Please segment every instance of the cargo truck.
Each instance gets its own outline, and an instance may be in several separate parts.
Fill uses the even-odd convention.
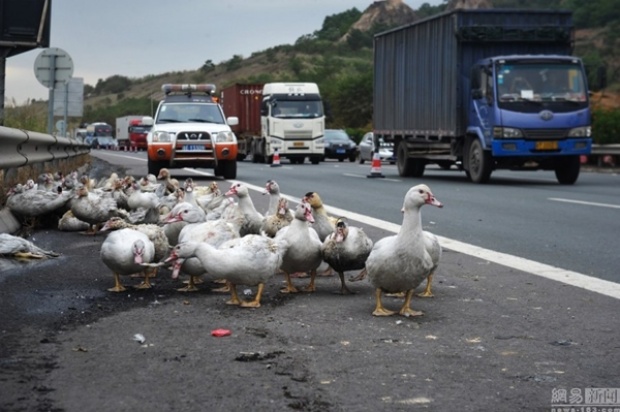
[[[457,9],[375,35],[374,42],[374,136],[394,143],[399,175],[421,177],[427,164],[432,163],[448,168],[455,164],[475,183],[486,183],[496,169],[527,170],[553,170],[560,184],[573,184],[578,179],[580,168],[580,155],[589,155],[592,146],[591,121],[586,74],[581,59],[571,56],[574,32],[571,13],[567,11],[535,11],[496,9]]]
[[[116,137],[120,147],[124,147],[138,150],[142,149],[146,150],[147,146],[146,139],[148,132],[153,125],[149,123],[149,117],[142,115],[128,115],[116,119]]]
[[[239,118],[239,127],[234,130],[240,138],[242,148],[240,158],[250,155],[254,163],[272,163],[274,152],[278,152],[280,158],[288,158],[291,163],[303,163],[307,157],[313,164],[318,164],[324,155],[324,141],[325,119],[322,101],[317,83],[267,83],[261,86],[257,84],[236,84],[222,90],[221,97],[225,113]]]
[[[237,175],[237,138],[230,128],[238,123],[238,119],[233,116],[226,118],[215,94],[217,88],[212,84],[163,84],[162,89],[165,95],[163,100],[159,102],[154,118],[144,118],[153,125],[147,136],[147,164],[148,172],[157,176],[162,168],[182,168],[186,167],[214,169],[214,174],[225,179],[235,179]]]

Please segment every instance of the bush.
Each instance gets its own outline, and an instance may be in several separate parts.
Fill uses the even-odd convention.
[[[594,144],[605,144],[620,143],[620,110],[614,109],[595,109],[593,113],[592,131]]]

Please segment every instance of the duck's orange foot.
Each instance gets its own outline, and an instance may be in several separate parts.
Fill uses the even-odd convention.
[[[431,291],[427,291],[425,290],[417,295],[417,296],[426,298],[433,297],[434,297],[433,293]]]
[[[287,286],[281,289],[280,290],[281,293],[298,293],[299,291],[296,287],[292,286]]]
[[[217,293],[230,293],[230,288],[231,287],[227,286],[229,285],[218,288],[213,289],[210,291]]]
[[[135,289],[139,289],[142,290],[146,289],[150,289],[152,286],[151,284],[146,282],[143,282],[139,284],[134,286]]]
[[[240,305],[239,305],[240,307],[249,308],[258,308],[261,306],[260,302],[252,301],[241,301]]]
[[[227,303],[225,304],[230,305],[237,305],[237,306],[241,305],[242,302],[238,299],[231,299],[225,302]]]
[[[177,289],[177,291],[182,292],[195,292],[200,290],[194,285],[188,284],[187,286],[180,288]]]
[[[120,285],[114,287],[107,289],[107,290],[111,292],[122,292],[126,291],[126,288],[124,286]]]
[[[400,315],[407,317],[423,316],[423,312],[419,311],[416,311],[410,308],[402,308],[399,312]]]
[[[316,288],[314,284],[312,283],[303,288],[303,292],[311,293],[316,291]]]
[[[389,310],[388,310],[384,308],[378,308],[374,310],[372,314],[374,316],[391,316],[395,314],[397,312]]]

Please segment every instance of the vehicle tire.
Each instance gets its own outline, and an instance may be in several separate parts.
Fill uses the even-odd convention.
[[[352,155],[349,157],[349,161],[353,163],[354,162],[356,161],[357,157],[356,155]]]
[[[214,171],[216,176],[221,176],[225,179],[236,179],[237,173],[237,160],[220,160],[217,166]]]
[[[555,174],[557,179],[560,184],[568,185],[573,184],[577,181],[580,171],[580,161],[579,156],[565,156],[567,157],[558,158],[555,168]]]
[[[409,158],[406,143],[401,141],[398,145],[397,152],[397,166],[400,176],[405,177],[423,177],[426,162],[424,159],[414,158]]]
[[[310,157],[310,160],[313,165],[318,165],[321,160],[322,159],[318,156],[314,156]]]
[[[492,157],[490,152],[484,150],[480,141],[476,138],[471,140],[468,153],[468,168],[470,180],[475,183],[486,183],[489,181],[492,171]]]
[[[359,164],[364,164],[365,161],[361,154],[360,154],[359,158],[358,162],[359,160]]]
[[[345,159],[343,158],[338,158],[338,162],[344,162]]]
[[[154,174],[152,175],[158,176],[161,169],[167,166],[167,162],[159,161],[154,161],[148,158],[147,163],[147,169],[149,174]]]

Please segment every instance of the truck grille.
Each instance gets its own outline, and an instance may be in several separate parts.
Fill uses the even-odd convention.
[[[177,133],[174,158],[177,160],[194,160],[203,158],[213,158],[214,156],[213,144],[209,133],[204,131],[186,131]]]
[[[310,130],[305,131],[289,130],[285,130],[284,133],[284,138],[287,139],[296,139],[300,140],[301,139],[308,140],[312,139],[312,131]]]
[[[558,140],[565,139],[568,135],[568,129],[523,129],[524,134],[526,139],[531,140]]]

